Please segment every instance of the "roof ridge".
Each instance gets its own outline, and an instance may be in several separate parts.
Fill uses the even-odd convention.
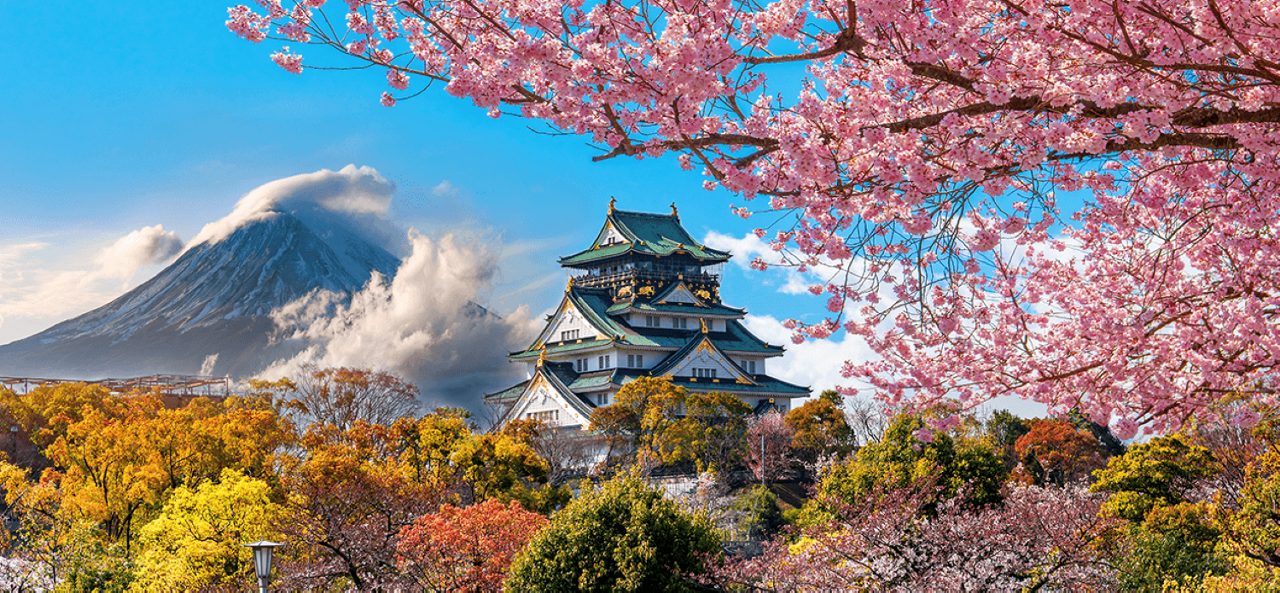
[[[643,216],[661,218],[679,219],[679,216],[668,213],[667,214],[651,212],[634,211],[615,209],[611,215],[616,215],[621,214],[628,215]]]

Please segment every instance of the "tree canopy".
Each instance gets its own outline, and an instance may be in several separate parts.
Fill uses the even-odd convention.
[[[381,102],[388,107],[435,84],[495,116],[516,114],[589,139],[601,148],[596,158],[677,156],[680,167],[702,171],[704,188],[733,192],[735,213],[763,218],[755,234],[773,243],[775,255],[753,261],[754,268],[789,265],[827,302],[825,319],[787,321],[800,338],[824,339],[843,331],[864,338],[878,357],[849,365],[846,376],[869,380],[886,402],[928,408],[947,397],[970,409],[998,396],[1015,395],[1042,403],[1057,417],[1074,408],[1128,440],[1144,425],[1153,430],[1176,428],[1193,415],[1214,416],[1216,403],[1241,393],[1272,401],[1280,345],[1276,225],[1280,194],[1280,50],[1274,42],[1274,0],[1113,1],[1101,0],[930,0],[918,2],[654,0],[535,2],[516,0],[352,0],[346,3],[300,0],[229,8],[228,28],[248,41],[286,45],[270,57],[284,69],[369,67],[385,73]]]

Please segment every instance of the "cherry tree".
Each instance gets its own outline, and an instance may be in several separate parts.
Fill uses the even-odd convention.
[[[1105,590],[1113,588],[1114,569],[1106,563],[1100,543],[1115,521],[1098,515],[1102,497],[1075,487],[1013,487],[1006,495],[1003,504],[982,509],[967,508],[956,498],[941,504],[935,517],[922,513],[930,498],[928,489],[904,489],[888,492],[859,506],[844,508],[838,520],[794,544],[783,538],[771,543],[761,556],[728,561],[710,574],[708,581],[733,590],[765,591],[930,590],[945,582],[946,591],[1024,590]]]
[[[1275,398],[1272,374],[1280,353],[1277,218],[1280,207],[1280,42],[1280,2],[1273,0],[924,0],[915,3],[842,0],[345,0],[260,0],[229,9],[228,28],[246,39],[280,44],[272,59],[291,73],[325,62],[297,49],[322,49],[346,68],[363,65],[386,73],[382,103],[391,106],[436,84],[496,116],[507,114],[538,120],[559,131],[587,136],[602,147],[596,158],[677,156],[680,167],[702,171],[707,189],[725,188],[741,198],[734,211],[761,221],[756,234],[773,242],[781,261],[754,261],[753,266],[792,265],[827,299],[828,316],[815,323],[788,322],[798,340],[823,339],[842,331],[865,338],[879,358],[845,365],[844,376],[867,381],[887,403],[921,408],[949,398],[971,408],[996,396],[1015,395],[1045,404],[1053,414],[1078,409],[1122,437],[1177,427],[1227,397]]]
[[[771,481],[777,481],[791,476],[795,461],[792,457],[790,447],[794,432],[785,422],[782,415],[775,410],[752,418],[749,422],[746,436],[747,444],[747,465],[756,479],[766,484]]]

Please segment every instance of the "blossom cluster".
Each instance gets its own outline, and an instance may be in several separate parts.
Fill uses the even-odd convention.
[[[918,2],[671,0],[350,0],[260,1],[229,9],[228,28],[245,39],[310,44],[387,71],[383,104],[434,80],[496,116],[508,112],[588,137],[608,150],[597,158],[680,155],[680,166],[702,168],[707,189],[726,188],[795,223],[775,239],[797,265],[830,271],[826,321],[795,325],[799,339],[822,339],[843,331],[865,338],[879,356],[875,362],[846,365],[847,376],[868,380],[889,404],[929,406],[948,398],[971,408],[1000,395],[1020,395],[1061,414],[1075,408],[1122,434],[1170,429],[1234,396],[1274,399],[1273,375],[1280,355],[1280,277],[1272,269],[1280,254],[1275,228],[1280,205],[1280,43],[1280,0],[927,0]],[[272,56],[286,70],[300,72],[301,58],[286,52]]]

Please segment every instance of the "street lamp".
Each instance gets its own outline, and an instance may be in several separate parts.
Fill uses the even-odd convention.
[[[272,563],[272,557],[274,549],[284,545],[283,543],[274,542],[264,540],[243,545],[250,548],[253,552],[255,571],[259,588],[259,593],[267,593],[269,580],[271,575]]]

